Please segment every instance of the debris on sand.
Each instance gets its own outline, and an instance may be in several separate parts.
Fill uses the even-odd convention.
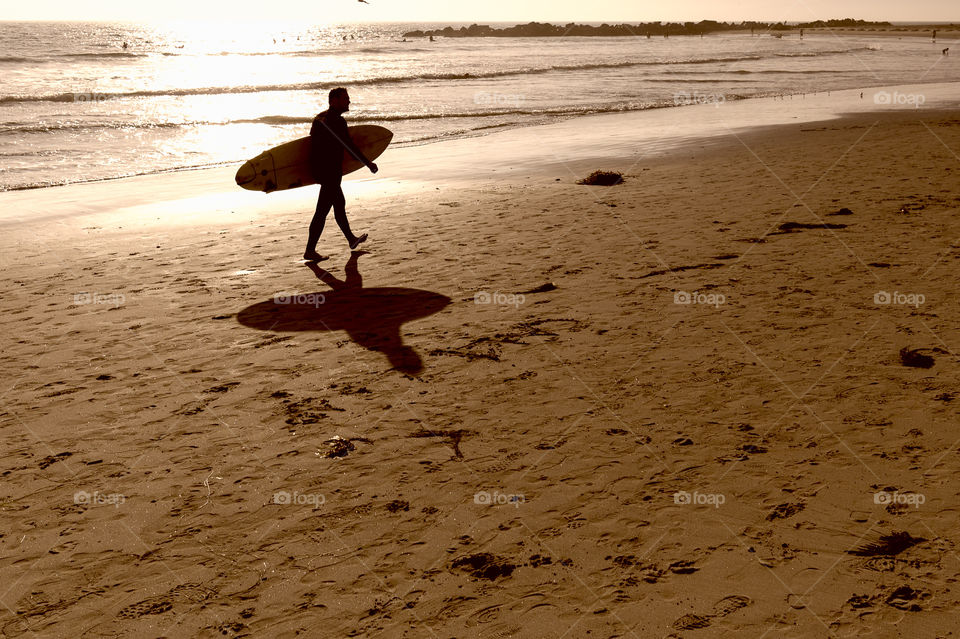
[[[842,229],[848,226],[844,224],[822,223],[816,224],[792,222],[787,222],[782,224],[778,227],[780,232],[788,233],[803,229]]]
[[[845,207],[834,212],[826,214],[829,216],[842,216],[853,215],[853,211]]]
[[[526,294],[533,294],[553,291],[558,288],[554,283],[550,282],[532,289],[520,292],[519,294],[525,295]]]
[[[584,185],[588,185],[611,186],[625,182],[621,173],[617,172],[601,171],[599,170],[594,172],[587,177],[577,182],[577,184]]]
[[[878,541],[864,544],[857,548],[847,551],[848,554],[864,557],[885,556],[893,556],[897,555],[911,547],[927,540],[923,538],[914,538],[909,533],[901,531],[902,532],[894,532],[889,535],[882,535]]]
[[[505,559],[489,553],[479,553],[455,559],[452,563],[452,568],[469,574],[475,578],[493,580],[502,577],[509,577],[517,567]]]
[[[928,369],[933,367],[935,362],[934,358],[928,355],[922,354],[919,349],[911,349],[905,347],[900,350],[899,354],[901,362],[904,366]]]

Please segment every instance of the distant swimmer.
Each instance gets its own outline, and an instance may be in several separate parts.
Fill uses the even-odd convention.
[[[434,42],[435,41],[433,36],[431,36],[433,35],[429,36],[429,40],[430,42]]]
[[[947,55],[949,54],[950,48],[948,47],[942,50],[942,55],[946,56]]]
[[[349,110],[350,100],[346,88],[336,88],[329,92],[329,109],[317,115],[313,123],[310,134],[312,139],[312,161],[315,180],[321,185],[315,214],[310,224],[307,244],[303,259],[310,261],[318,261],[324,259],[315,249],[322,233],[327,215],[333,207],[336,221],[347,240],[351,249],[355,249],[368,238],[367,233],[357,236],[352,233],[346,214],[344,195],[341,186],[344,149],[368,167],[373,174],[378,172],[378,166],[366,158],[350,137],[347,124],[342,114]]]
[[[127,42],[123,42],[122,48],[125,49],[129,48],[128,47],[128,43]]]

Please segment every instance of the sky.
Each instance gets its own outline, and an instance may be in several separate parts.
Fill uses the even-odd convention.
[[[355,0],[283,0],[265,3],[261,0],[164,0],[160,2],[139,2],[128,0],[29,0],[0,0],[0,20],[85,20],[152,21],[178,19],[265,21],[302,20],[306,23],[387,21],[392,22],[570,22],[627,22],[716,20],[721,21],[802,21],[851,17],[866,20],[960,22],[960,0],[708,0],[479,0],[475,2],[460,0],[368,0],[368,4]]]

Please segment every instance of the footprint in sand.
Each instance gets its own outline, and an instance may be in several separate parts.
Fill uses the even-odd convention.
[[[723,598],[716,603],[710,613],[700,614],[688,614],[681,617],[672,624],[673,629],[682,630],[696,629],[708,627],[714,619],[724,617],[749,605],[753,602],[749,597],[738,595],[732,595]]]
[[[527,453],[517,452],[506,454],[500,461],[493,464],[479,469],[483,473],[499,473],[505,471],[513,466],[515,461],[524,456]]]
[[[410,506],[409,502],[402,500],[393,500],[386,505],[387,510],[392,513],[396,513],[402,511],[409,511]]]
[[[501,605],[493,605],[481,609],[469,615],[465,620],[468,627],[483,624],[490,623],[500,618],[501,614]]]
[[[882,605],[886,605],[900,610],[912,612],[919,612],[923,610],[922,603],[931,598],[931,594],[927,592],[913,588],[908,585],[902,585],[893,588],[888,592],[879,589],[873,596],[854,594],[845,603],[850,606],[851,610],[858,611],[875,608]]]
[[[224,636],[231,635],[235,635],[240,633],[249,627],[241,622],[224,622],[215,627],[214,629]]]
[[[175,603],[197,604],[213,596],[216,592],[206,587],[193,584],[181,584],[162,595],[151,597],[130,605],[121,610],[116,616],[121,619],[136,619],[144,616],[164,613],[172,609]]]
[[[772,521],[778,519],[785,519],[791,517],[804,509],[805,503],[799,502],[801,503],[785,503],[777,505],[766,517],[767,521]]]

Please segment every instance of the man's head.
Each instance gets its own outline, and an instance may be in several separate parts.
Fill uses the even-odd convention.
[[[350,101],[348,93],[345,88],[340,87],[330,91],[329,96],[329,104],[331,109],[340,113],[347,112],[349,108]]]

